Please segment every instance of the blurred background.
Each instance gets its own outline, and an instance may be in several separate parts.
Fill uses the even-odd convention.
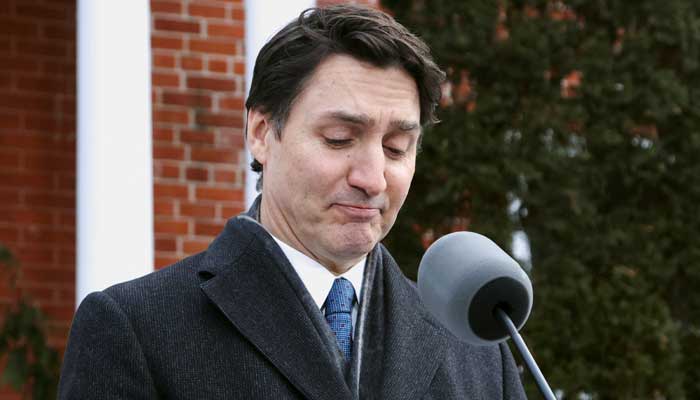
[[[700,389],[700,242],[693,239],[700,226],[700,2],[693,0],[585,1],[409,0],[360,1],[389,12],[428,42],[436,59],[448,74],[438,115],[443,122],[425,132],[412,189],[395,227],[384,242],[410,277],[415,278],[418,261],[427,246],[446,232],[470,230],[485,234],[514,255],[533,280],[535,300],[532,316],[522,332],[552,387],[561,399],[699,399]],[[58,369],[75,306],[86,293],[162,267],[206,248],[228,218],[244,210],[252,195],[243,140],[245,85],[258,48],[272,33],[306,7],[339,2],[303,0],[161,0],[122,2],[91,0],[1,0],[0,5],[0,374],[0,399],[54,398]],[[523,376],[530,398],[540,398],[527,371]]]

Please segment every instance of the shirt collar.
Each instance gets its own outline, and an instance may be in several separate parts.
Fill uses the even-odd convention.
[[[356,300],[359,304],[361,297],[362,284],[366,260],[366,256],[344,273],[337,276],[332,273],[322,265],[305,254],[283,242],[275,236],[271,235],[280,247],[300,278],[317,305],[321,309],[330,291],[335,279],[342,277],[351,282],[355,291]]]

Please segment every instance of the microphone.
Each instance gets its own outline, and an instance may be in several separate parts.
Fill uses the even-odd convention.
[[[487,237],[473,232],[456,232],[441,237],[428,248],[420,263],[418,273],[418,290],[420,298],[430,313],[461,341],[480,346],[496,344],[505,341],[510,335],[545,399],[556,400],[554,395],[518,332],[525,323],[531,311],[533,298],[530,279],[517,262]]]

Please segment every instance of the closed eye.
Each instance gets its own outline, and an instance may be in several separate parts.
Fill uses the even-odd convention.
[[[326,143],[327,144],[332,147],[342,147],[351,143],[352,139],[342,139],[324,138],[324,139]]]
[[[384,146],[384,149],[388,152],[389,152],[391,157],[398,158],[403,157],[406,153],[406,151],[399,149],[387,146]]]

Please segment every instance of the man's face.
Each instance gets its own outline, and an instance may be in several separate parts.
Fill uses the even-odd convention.
[[[294,103],[279,139],[275,137],[271,122],[259,113],[251,110],[248,140],[254,156],[263,166],[264,179],[261,214],[262,224],[275,236],[316,260],[334,273],[342,273],[368,253],[390,230],[405,199],[414,173],[417,143],[420,133],[420,108],[417,87],[411,76],[400,68],[379,68],[342,55],[333,55],[320,64]]]

